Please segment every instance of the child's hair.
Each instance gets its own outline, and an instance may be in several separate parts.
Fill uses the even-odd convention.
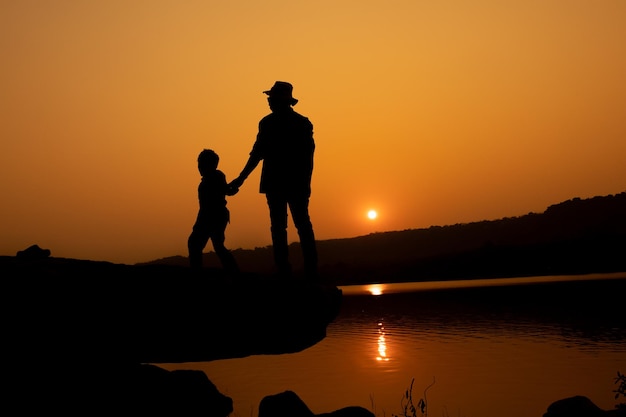
[[[217,167],[219,161],[219,157],[217,153],[210,149],[205,149],[201,151],[198,157],[198,165],[205,167]]]

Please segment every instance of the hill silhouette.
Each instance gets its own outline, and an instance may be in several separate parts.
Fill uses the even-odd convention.
[[[318,241],[320,273],[338,285],[390,282],[442,280],[546,275],[581,274],[626,271],[626,191],[615,195],[599,196],[587,199],[574,198],[548,207],[543,213],[529,213],[522,216],[428,228],[376,233],[358,237]],[[237,249],[232,251],[242,270],[270,274],[273,268],[271,246],[252,249]],[[187,257],[174,256],[153,261],[147,264],[188,265]],[[298,242],[290,244],[290,254],[296,269],[303,264]],[[213,251],[205,254],[205,266],[219,267],[219,261]]]

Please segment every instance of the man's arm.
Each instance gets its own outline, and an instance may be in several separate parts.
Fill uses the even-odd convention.
[[[241,172],[237,178],[228,184],[230,187],[237,188],[241,187],[241,186],[250,174],[258,165],[261,159],[256,153],[257,152],[252,152],[246,164]]]

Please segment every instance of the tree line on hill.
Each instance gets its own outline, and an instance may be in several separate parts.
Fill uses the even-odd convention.
[[[616,195],[600,196],[587,199],[574,198],[548,207],[543,213],[529,213],[522,216],[427,228],[375,233],[358,237],[318,241],[320,274],[338,285],[373,283],[551,275],[620,272],[626,271],[626,191]],[[252,249],[236,249],[232,251],[243,271],[267,274],[272,272],[273,264],[271,246]],[[291,243],[290,254],[296,271],[302,264],[299,243]],[[177,256],[149,262],[161,264],[187,265],[187,257]],[[219,268],[220,264],[214,252],[204,254],[206,266]]]

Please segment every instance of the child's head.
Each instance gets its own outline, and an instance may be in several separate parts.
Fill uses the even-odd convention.
[[[198,164],[199,173],[204,176],[206,172],[207,173],[213,170],[217,169],[219,161],[219,156],[213,150],[209,149],[204,149],[199,155],[197,160]]]

